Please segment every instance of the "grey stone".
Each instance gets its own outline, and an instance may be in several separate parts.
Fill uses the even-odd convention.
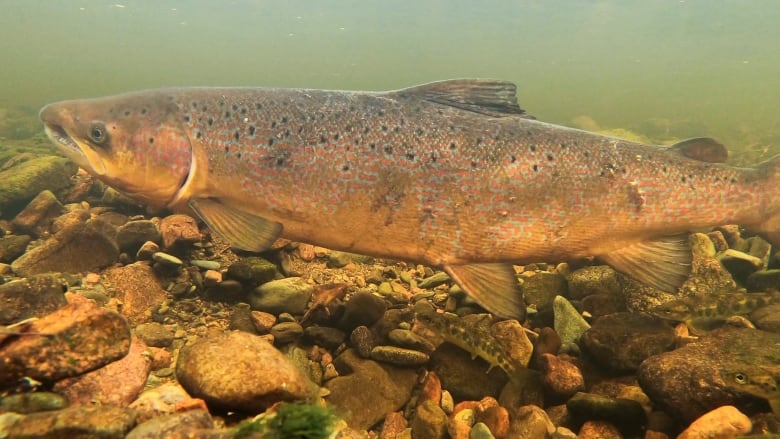
[[[370,326],[377,322],[383,315],[387,309],[387,302],[382,298],[375,295],[368,291],[363,290],[352,295],[345,305],[343,314],[339,321],[337,326],[345,330],[350,331],[359,326]]]
[[[191,265],[192,265],[205,270],[220,270],[220,263],[216,261],[202,260],[190,260]]]
[[[15,232],[22,234],[27,233],[36,236],[41,236],[55,216],[59,215],[63,211],[63,207],[52,192],[48,190],[44,190],[37,195],[12,221],[12,227]]]
[[[20,208],[42,191],[47,189],[54,191],[67,187],[70,183],[71,177],[76,174],[78,168],[76,164],[63,157],[55,156],[42,156],[19,164],[8,169],[0,171],[0,204],[3,208],[4,213]]]
[[[61,395],[51,392],[33,392],[31,393],[23,393],[8,395],[0,399],[0,412],[5,411],[9,411],[24,414],[53,410],[65,409],[68,405],[68,400]]]
[[[629,437],[635,437],[647,424],[647,416],[641,405],[637,401],[621,398],[613,398],[601,395],[579,392],[570,398],[566,403],[566,407],[570,415],[581,422],[592,420],[602,420],[613,424],[625,432],[629,431],[633,433]]]
[[[25,251],[32,238],[28,235],[8,235],[6,236],[0,237],[0,262],[5,263],[10,263],[23,254]]]
[[[7,430],[8,438],[85,438],[122,439],[136,423],[136,413],[130,409],[111,406],[99,406],[79,406],[56,410],[30,414],[24,417],[13,425]]]
[[[164,252],[157,252],[152,255],[153,261],[169,267],[180,267],[183,265],[183,261],[177,257]]]
[[[252,285],[261,285],[274,279],[276,275],[276,266],[272,263],[260,257],[247,257],[235,262],[228,267],[227,276],[233,279]]]
[[[441,271],[432,275],[421,280],[418,284],[419,288],[427,289],[431,289],[451,281],[450,276],[445,272]]]
[[[578,342],[583,333],[589,329],[590,325],[580,314],[568,300],[561,296],[557,296],[554,300],[553,304],[554,316],[554,327],[556,332],[559,336],[563,344],[573,344]]]
[[[249,302],[252,309],[277,314],[285,312],[298,315],[303,313],[314,291],[314,287],[304,279],[299,277],[292,277],[271,281],[263,284],[251,291],[249,298]]]
[[[212,418],[208,411],[200,409],[197,409],[155,417],[134,427],[125,438],[127,439],[156,439],[164,437],[182,437],[185,433],[190,432],[197,433],[200,429],[210,429],[214,427],[214,423]],[[212,435],[208,435],[201,430],[200,434],[189,436],[192,437],[208,437],[213,439]]]
[[[296,322],[282,322],[273,326],[270,331],[270,334],[274,336],[275,344],[282,345],[293,342],[302,336],[304,332],[303,326]]]
[[[162,348],[169,347],[173,341],[174,335],[173,331],[169,328],[159,323],[151,322],[153,323],[144,323],[138,324],[135,328],[135,334],[146,344],[153,347],[158,347]]]
[[[150,220],[133,220],[117,228],[116,237],[117,244],[121,251],[134,255],[145,242],[149,241],[160,244],[161,239],[161,235],[156,224]]]
[[[590,266],[581,268],[574,271],[568,276],[568,290],[572,299],[579,299],[594,294],[600,294],[605,293],[614,296],[620,295],[622,290],[616,271],[609,266],[605,265],[599,266]]]
[[[534,305],[538,311],[548,310],[552,307],[555,296],[567,296],[567,283],[565,278],[561,274],[544,271],[540,271],[529,275],[525,275],[520,278],[523,280],[522,287],[523,296],[527,304]]]
[[[346,334],[339,329],[335,328],[320,326],[311,326],[304,329],[304,338],[314,344],[330,349],[334,349],[341,345],[346,340]]]
[[[3,305],[0,309],[0,325],[10,324],[14,322],[33,317],[41,317],[58,309],[67,304],[64,293],[67,289],[67,285],[63,277],[55,273],[48,273],[32,276],[28,278],[11,281],[0,285],[0,301]]]
[[[389,363],[401,366],[419,366],[427,363],[430,357],[423,352],[392,346],[375,346],[371,351],[370,357],[375,360],[380,362]]]

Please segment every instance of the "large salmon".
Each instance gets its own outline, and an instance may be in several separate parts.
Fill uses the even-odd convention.
[[[334,249],[442,266],[479,304],[499,315],[522,318],[525,308],[511,264],[597,256],[621,272],[668,292],[678,288],[689,273],[691,257],[684,232],[729,223],[747,225],[780,243],[780,184],[777,158],[751,169],[726,166],[724,147],[709,139],[693,139],[669,148],[641,144],[533,120],[518,107],[513,83],[490,80],[450,80],[389,92],[364,92],[269,88],[181,88],[153,90],[95,99],[58,102],[45,107],[40,114],[50,138],[68,157],[111,186],[148,205],[194,210],[212,230],[239,248],[260,252],[281,236]]]

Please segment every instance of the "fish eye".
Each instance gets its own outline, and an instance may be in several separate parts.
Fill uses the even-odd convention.
[[[739,384],[746,384],[747,382],[747,376],[743,373],[739,372],[734,375],[734,377],[735,381]]]
[[[96,144],[101,145],[106,141],[108,136],[106,127],[103,123],[99,122],[93,122],[89,129],[88,133],[90,140]]]

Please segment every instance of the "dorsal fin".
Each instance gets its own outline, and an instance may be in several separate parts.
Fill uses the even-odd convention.
[[[670,150],[692,159],[712,163],[724,163],[728,157],[728,151],[724,145],[711,138],[702,137],[698,138],[693,138],[681,141],[669,147]]]
[[[455,79],[429,83],[399,90],[389,93],[404,97],[413,97],[482,114],[493,116],[521,116],[525,118],[534,119],[517,105],[516,88],[514,83],[506,81],[486,79]]]

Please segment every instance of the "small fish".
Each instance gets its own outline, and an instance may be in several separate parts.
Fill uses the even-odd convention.
[[[491,317],[487,314],[467,316],[468,320],[449,313],[440,313],[429,303],[422,301],[415,304],[415,319],[434,331],[447,341],[472,354],[472,359],[479,357],[486,361],[490,366],[488,372],[494,367],[500,367],[510,378],[522,376],[526,369],[527,365],[514,362],[511,356],[507,355],[506,348],[499,343],[492,334],[490,327],[493,322]]]
[[[780,376],[780,370],[771,370],[765,367],[762,367],[754,372],[748,372],[743,370],[735,371],[722,371],[721,375],[725,382],[737,390],[758,397],[767,401],[774,414],[780,416],[780,387],[778,387],[778,379]]]
[[[700,330],[709,330],[723,324],[729,317],[748,314],[760,308],[770,305],[780,303],[780,292],[775,291],[766,293],[749,293],[743,290],[726,293],[717,293],[705,295],[690,296],[672,300],[654,308],[648,312],[658,317],[679,322],[684,322],[690,327]]]
[[[728,153],[722,145],[708,138],[689,139],[671,147],[649,145],[537,121],[518,106],[514,83],[484,79],[463,79],[437,82],[388,92],[339,91],[273,88],[180,88],[151,90],[95,99],[64,101],[48,105],[39,112],[48,136],[66,156],[110,186],[147,205],[196,213],[214,232],[241,250],[265,251],[279,236],[342,251],[418,262],[443,268],[478,303],[496,315],[523,320],[525,305],[512,264],[599,257],[615,269],[666,292],[675,292],[690,274],[691,254],[686,232],[724,224],[739,224],[763,233],[773,244],[780,242],[780,156],[752,168],[735,168],[722,163]]]

